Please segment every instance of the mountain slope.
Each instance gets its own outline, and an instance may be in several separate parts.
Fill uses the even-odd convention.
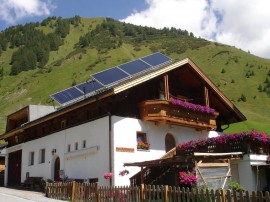
[[[246,116],[248,120],[244,123],[232,125],[226,132],[255,129],[270,133],[270,128],[268,124],[270,120],[270,110],[269,103],[270,99],[267,93],[268,88],[266,80],[270,71],[270,60],[260,58],[230,46],[209,42],[205,40],[193,37],[193,34],[186,31],[174,29],[166,29],[160,30],[121,23],[113,20],[104,18],[86,19],[81,18],[79,24],[70,24],[69,34],[62,38],[62,43],[57,50],[53,50],[49,51],[49,57],[47,63],[41,68],[37,68],[21,72],[16,75],[10,75],[12,64],[10,64],[13,53],[21,47],[8,47],[0,54],[0,69],[3,73],[0,72],[0,133],[4,132],[5,121],[7,115],[24,106],[30,104],[52,104],[49,95],[79,83],[89,80],[91,74],[157,51],[162,52],[173,59],[181,59],[187,57],[191,58],[225,94]],[[55,23],[57,19],[53,18],[42,24],[37,24],[35,29],[41,30],[44,34],[54,33],[56,28]],[[262,90],[258,89],[261,84]]]

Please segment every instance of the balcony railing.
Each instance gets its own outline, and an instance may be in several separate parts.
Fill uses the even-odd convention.
[[[243,154],[267,154],[267,156],[270,152],[270,149],[269,144],[263,144],[254,142],[246,141],[236,141],[225,144],[223,143],[219,143],[211,144],[213,143],[206,144],[202,146],[197,146],[196,148],[190,149],[182,149],[177,148],[176,152],[176,156],[188,156],[193,155],[194,152],[209,153],[222,153],[239,152],[243,152]]]
[[[168,123],[174,125],[180,125],[184,126],[191,127],[201,130],[203,129],[210,130],[216,129],[216,119],[218,115],[218,112],[210,113],[203,112],[187,108],[177,105],[172,104],[170,101],[162,100],[148,100],[139,104],[140,110],[140,115],[142,120],[147,121],[152,121],[158,124],[164,124]]]

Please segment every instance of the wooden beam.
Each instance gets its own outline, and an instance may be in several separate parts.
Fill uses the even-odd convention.
[[[205,102],[205,106],[208,106],[209,108],[209,97],[208,88],[206,87],[204,87],[204,96]]]
[[[204,163],[198,162],[197,165],[199,167],[227,167],[230,165],[227,163]]]
[[[164,75],[164,95],[166,100],[169,100],[170,99],[169,92],[169,85],[168,78],[168,74]]]

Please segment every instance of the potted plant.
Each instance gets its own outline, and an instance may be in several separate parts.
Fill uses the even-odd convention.
[[[137,149],[142,149],[149,150],[150,146],[150,144],[146,142],[140,141],[138,141],[137,145]]]

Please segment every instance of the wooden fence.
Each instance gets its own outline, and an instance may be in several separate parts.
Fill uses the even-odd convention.
[[[238,192],[227,190],[220,190],[196,189],[187,189],[178,187],[162,186],[149,185],[133,186],[108,187],[103,186],[99,186],[96,184],[82,183],[70,182],[68,183],[48,183],[46,186],[46,195],[50,198],[72,201],[73,202],[105,202],[109,201],[116,202],[270,202],[269,192],[242,192]]]

